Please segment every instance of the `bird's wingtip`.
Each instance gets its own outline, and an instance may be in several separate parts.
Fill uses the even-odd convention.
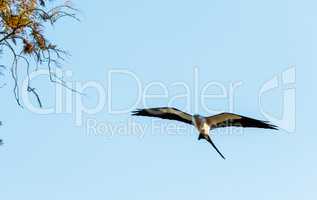
[[[275,130],[279,130],[279,127],[273,124],[268,123],[269,128]]]
[[[143,110],[141,109],[138,109],[131,111],[131,115],[136,116],[141,114],[139,113]]]
[[[265,127],[264,128],[276,130],[279,130],[279,127],[278,126],[273,124],[269,121],[261,121],[267,126]]]

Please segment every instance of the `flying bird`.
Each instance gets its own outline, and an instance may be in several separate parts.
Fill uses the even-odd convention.
[[[164,119],[175,120],[195,126],[199,133],[198,140],[204,139],[209,142],[222,158],[225,159],[223,155],[214,144],[209,135],[210,130],[217,129],[215,128],[232,127],[257,128],[272,129],[277,130],[277,126],[271,124],[267,121],[258,120],[236,114],[230,113],[223,113],[207,117],[199,115],[191,115],[175,108],[171,107],[161,107],[159,108],[138,109],[132,112],[132,115],[137,116],[157,117]]]

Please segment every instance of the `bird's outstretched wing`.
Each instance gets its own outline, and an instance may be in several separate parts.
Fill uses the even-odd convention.
[[[239,115],[231,113],[222,113],[217,115],[211,116],[206,119],[208,124],[211,128],[212,129],[224,127],[234,126],[238,127],[255,128],[274,129],[276,130],[279,128],[276,126],[271,124],[267,121],[263,121],[246,117]]]
[[[179,110],[175,108],[169,107],[160,107],[162,108],[157,108],[139,109],[132,112],[132,115],[139,116],[157,117],[160,118],[164,119],[175,120],[190,124],[193,124],[192,117],[193,116],[189,114]]]

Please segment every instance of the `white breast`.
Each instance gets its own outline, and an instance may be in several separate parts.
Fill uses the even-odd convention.
[[[205,134],[209,134],[210,127],[209,127],[207,123],[203,123],[202,127],[201,128],[201,132]]]
[[[196,117],[193,119],[194,123],[194,124],[197,129],[199,133],[204,134],[209,134],[210,128],[208,124],[207,124],[205,119],[203,118]]]

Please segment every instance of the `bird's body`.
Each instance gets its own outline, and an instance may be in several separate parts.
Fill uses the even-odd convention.
[[[277,127],[265,121],[258,120],[231,113],[222,113],[217,115],[206,117],[198,115],[191,115],[187,113],[181,111],[175,108],[165,107],[161,107],[163,108],[158,108],[140,109],[132,112],[132,115],[140,116],[157,117],[164,119],[175,120],[183,122],[195,126],[199,134],[198,139],[204,139],[210,143],[220,155],[224,160],[225,158],[217,148],[212,141],[209,135],[210,130],[223,127],[228,127],[232,126],[239,127],[243,127],[247,128],[248,127],[270,129],[277,129]]]
[[[207,135],[209,134],[210,128],[210,127],[205,120],[199,125],[201,126],[196,126],[196,127],[200,134]]]
[[[206,134],[208,135],[210,128],[210,127],[207,123],[206,119],[203,117],[198,115],[194,115],[193,117],[193,121],[195,126],[200,134]]]

